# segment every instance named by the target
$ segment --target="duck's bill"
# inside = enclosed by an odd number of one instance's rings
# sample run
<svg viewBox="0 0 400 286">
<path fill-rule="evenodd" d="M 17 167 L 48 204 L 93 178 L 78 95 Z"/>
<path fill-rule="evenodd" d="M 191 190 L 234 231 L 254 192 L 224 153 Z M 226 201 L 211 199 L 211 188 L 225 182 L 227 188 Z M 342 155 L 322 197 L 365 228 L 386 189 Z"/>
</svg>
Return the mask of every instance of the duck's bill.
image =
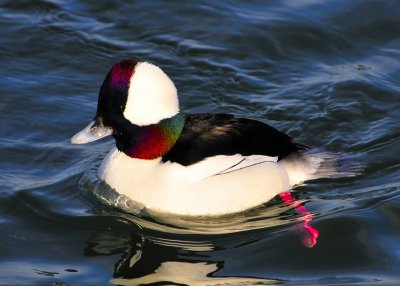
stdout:
<svg viewBox="0 0 400 286">
<path fill-rule="evenodd" d="M 95 120 L 96 121 L 93 121 L 86 127 L 81 131 L 74 135 L 71 139 L 71 143 L 74 144 L 84 144 L 101 139 L 110 135 L 112 135 L 113 131 L 112 128 L 106 127 L 102 125 L 99 121 Z"/>
</svg>

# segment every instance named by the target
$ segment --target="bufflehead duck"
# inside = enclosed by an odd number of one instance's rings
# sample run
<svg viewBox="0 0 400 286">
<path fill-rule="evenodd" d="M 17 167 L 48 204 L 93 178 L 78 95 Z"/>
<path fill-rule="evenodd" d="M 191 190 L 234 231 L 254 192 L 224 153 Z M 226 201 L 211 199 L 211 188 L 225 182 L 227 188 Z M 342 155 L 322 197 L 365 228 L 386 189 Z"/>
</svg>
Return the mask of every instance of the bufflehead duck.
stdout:
<svg viewBox="0 0 400 286">
<path fill-rule="evenodd" d="M 308 180 L 323 177 L 353 174 L 345 170 L 336 169 L 337 158 L 334 154 L 312 152 L 310 148 L 294 141 L 289 136 L 266 124 L 252 119 L 238 118 L 228 114 L 198 114 L 188 115 L 180 112 L 176 87 L 170 79 L 159 67 L 147 62 L 138 62 L 134 60 L 123 60 L 112 67 L 101 86 L 96 114 L 93 122 L 70 139 L 73 144 L 84 144 L 111 135 L 115 138 L 116 145 L 105 158 L 98 171 L 98 176 L 119 193 L 127 197 L 151 211 L 180 215 L 213 216 L 240 212 L 260 205 L 270 200 L 280 193 L 289 191 L 294 186 Z"/>
</svg>

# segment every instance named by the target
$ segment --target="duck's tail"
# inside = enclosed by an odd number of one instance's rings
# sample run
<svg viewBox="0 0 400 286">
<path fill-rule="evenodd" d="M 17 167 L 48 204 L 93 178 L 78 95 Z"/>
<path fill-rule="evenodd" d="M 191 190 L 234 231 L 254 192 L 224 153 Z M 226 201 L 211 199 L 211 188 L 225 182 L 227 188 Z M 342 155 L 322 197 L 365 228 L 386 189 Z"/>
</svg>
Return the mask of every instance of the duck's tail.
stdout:
<svg viewBox="0 0 400 286">
<path fill-rule="evenodd" d="M 363 166 L 359 160 L 352 154 L 344 153 L 324 152 L 313 150 L 306 150 L 291 154 L 278 162 L 279 164 L 284 167 L 288 174 L 291 185 L 296 185 L 308 180 L 322 178 L 327 178 L 350 177 L 360 175 L 363 169 Z"/>
</svg>

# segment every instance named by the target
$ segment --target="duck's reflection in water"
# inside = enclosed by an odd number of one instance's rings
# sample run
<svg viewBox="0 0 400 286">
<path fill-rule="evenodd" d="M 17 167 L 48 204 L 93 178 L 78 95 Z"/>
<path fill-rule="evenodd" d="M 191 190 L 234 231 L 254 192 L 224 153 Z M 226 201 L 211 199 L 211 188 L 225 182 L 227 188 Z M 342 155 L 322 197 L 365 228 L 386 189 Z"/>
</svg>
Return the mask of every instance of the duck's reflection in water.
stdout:
<svg viewBox="0 0 400 286">
<path fill-rule="evenodd" d="M 276 280 L 246 277 L 220 277 L 214 276 L 214 273 L 223 267 L 223 263 L 203 262 L 168 261 L 161 263 L 161 264 L 153 273 L 135 278 L 116 278 L 111 281 L 113 284 L 120 285 L 191 285 L 195 286 L 206 285 L 268 285 L 275 284 Z"/>
<path fill-rule="evenodd" d="M 126 251 L 122 257 L 115 265 L 114 277 L 110 282 L 115 285 L 232 285 L 272 285 L 279 284 L 280 280 L 254 277 L 229 277 L 225 275 L 218 275 L 218 272 L 226 266 L 224 261 L 215 261 L 211 255 L 214 251 L 214 247 L 210 242 L 190 241 L 181 241 L 170 239 L 159 239 L 145 238 L 138 234 L 127 235 L 99 234 L 91 238 L 85 251 L 87 255 L 110 255 Z"/>
</svg>

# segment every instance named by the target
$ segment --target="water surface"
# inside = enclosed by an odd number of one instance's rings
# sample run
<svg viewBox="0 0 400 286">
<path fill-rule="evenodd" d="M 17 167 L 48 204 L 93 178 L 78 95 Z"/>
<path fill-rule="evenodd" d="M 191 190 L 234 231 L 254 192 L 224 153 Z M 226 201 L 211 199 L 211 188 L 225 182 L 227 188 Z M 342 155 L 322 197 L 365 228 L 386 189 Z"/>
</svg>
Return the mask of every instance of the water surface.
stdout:
<svg viewBox="0 0 400 286">
<path fill-rule="evenodd" d="M 400 237 L 400 128 L 400 2 L 393 1 L 198 1 L 191 3 L 168 1 L 12 1 L 0 1 L 1 70 L 0 101 L 0 285 L 136 285 L 140 284 L 175 285 L 400 285 Z M 312 249 L 303 245 L 296 230 L 300 215 L 277 200 L 255 210 L 217 221 L 177 221 L 181 227 L 172 224 L 171 220 L 157 221 L 114 208 L 95 196 L 92 178 L 96 168 L 115 142 L 107 140 L 84 146 L 71 146 L 68 139 L 94 116 L 99 88 L 110 66 L 124 58 L 148 60 L 162 67 L 174 81 L 179 91 L 182 110 L 189 113 L 206 112 L 227 112 L 264 121 L 280 129 L 304 144 L 336 152 L 352 152 L 365 166 L 364 173 L 352 178 L 320 179 L 297 188 L 295 195 L 313 215 L 312 225 L 321 233 L 317 243 Z"/>
</svg>

